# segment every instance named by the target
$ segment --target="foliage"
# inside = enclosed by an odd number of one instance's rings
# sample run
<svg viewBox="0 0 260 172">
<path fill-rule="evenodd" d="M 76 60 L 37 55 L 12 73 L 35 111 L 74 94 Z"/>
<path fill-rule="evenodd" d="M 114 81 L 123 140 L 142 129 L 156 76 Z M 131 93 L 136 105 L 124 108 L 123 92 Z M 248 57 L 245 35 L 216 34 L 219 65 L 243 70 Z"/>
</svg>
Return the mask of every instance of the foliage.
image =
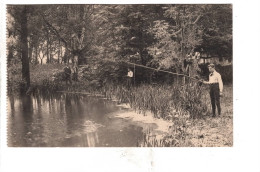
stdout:
<svg viewBox="0 0 260 172">
<path fill-rule="evenodd" d="M 154 42 L 154 38 L 150 32 L 148 32 L 149 28 L 149 27 L 152 23 L 152 21 L 157 19 L 159 14 L 161 14 L 162 9 L 160 5 L 124 5 L 120 15 L 121 15 L 121 20 L 119 20 L 121 24 L 121 27 L 120 27 L 122 35 L 122 39 L 124 43 L 122 44 L 120 52 L 123 56 L 129 60 L 133 60 L 144 65 L 146 65 L 148 61 L 149 63 L 150 57 L 147 48 Z M 131 57 L 134 56 L 136 57 Z"/>
<path fill-rule="evenodd" d="M 211 5 L 207 8 L 207 12 L 205 16 L 202 18 L 200 22 L 202 26 L 203 30 L 202 43 L 197 47 L 199 48 L 203 48 L 204 51 L 208 54 L 215 55 L 218 57 L 226 57 L 230 59 L 232 58 L 232 50 L 233 52 L 232 45 L 232 6 L 228 4 L 224 5 Z"/>
<path fill-rule="evenodd" d="M 181 54 L 181 57 L 184 58 L 184 56 L 190 52 L 194 51 L 195 47 L 201 42 L 201 29 L 197 23 L 203 16 L 204 9 L 209 5 L 174 5 L 165 7 L 166 8 L 165 15 L 166 16 L 173 20 L 172 23 L 173 23 L 170 32 L 171 34 L 174 38 L 181 46 L 179 50 Z"/>
<path fill-rule="evenodd" d="M 158 68 L 168 69 L 173 68 L 179 70 L 183 60 L 190 52 L 199 51 L 221 57 L 225 56 L 231 59 L 232 55 L 232 5 L 217 5 L 213 4 L 195 5 L 161 5 L 156 5 L 42 5 L 28 6 L 28 36 L 29 54 L 30 62 L 35 63 L 42 61 L 46 61 L 49 63 L 62 62 L 61 58 L 64 58 L 63 62 L 68 62 L 69 58 L 73 62 L 81 64 L 88 64 L 106 59 L 113 60 L 119 59 L 125 61 L 130 61 L 141 64 Z M 18 39 L 20 35 L 20 26 L 18 25 L 20 18 L 19 14 L 20 6 L 8 5 L 8 42 L 9 58 L 19 60 L 20 47 Z"/>
<path fill-rule="evenodd" d="M 164 7 L 165 10 L 164 15 L 167 19 L 154 21 L 154 25 L 148 30 L 153 34 L 156 39 L 156 43 L 149 47 L 149 54 L 153 56 L 152 62 L 156 62 L 158 67 L 169 68 L 172 66 L 178 67 L 178 61 L 173 59 L 183 59 L 190 53 L 197 51 L 211 55 L 215 55 L 219 57 L 232 57 L 232 11 L 230 5 L 169 5 Z"/>
<path fill-rule="evenodd" d="M 150 63 L 153 67 L 154 66 L 161 68 L 165 68 L 168 69 L 173 66 L 176 68 L 178 65 L 179 60 L 178 60 L 181 55 L 179 51 L 180 47 L 178 43 L 174 41 L 173 42 L 172 35 L 168 32 L 170 28 L 169 22 L 158 20 L 158 21 L 154 21 L 154 27 L 150 29 L 150 32 L 154 34 L 154 36 L 157 41 L 157 42 L 148 48 L 148 50 L 149 54 L 153 56 L 153 58 Z"/>
</svg>

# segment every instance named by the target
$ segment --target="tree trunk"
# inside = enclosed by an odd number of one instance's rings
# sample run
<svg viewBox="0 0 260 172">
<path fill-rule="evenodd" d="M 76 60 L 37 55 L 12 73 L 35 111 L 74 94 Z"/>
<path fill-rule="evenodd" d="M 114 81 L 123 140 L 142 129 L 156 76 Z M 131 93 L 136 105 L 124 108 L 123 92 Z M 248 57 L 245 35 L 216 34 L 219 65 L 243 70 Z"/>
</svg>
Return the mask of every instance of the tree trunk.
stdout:
<svg viewBox="0 0 260 172">
<path fill-rule="evenodd" d="M 65 49 L 65 53 L 63 57 L 63 59 L 64 63 L 70 64 L 69 63 L 69 57 L 70 55 L 67 49 Z"/>
<path fill-rule="evenodd" d="M 142 65 L 146 65 L 145 62 L 144 58 L 143 51 L 142 49 L 139 49 L 139 54 L 141 59 L 141 63 Z"/>
<path fill-rule="evenodd" d="M 29 67 L 28 50 L 28 43 L 27 38 L 28 34 L 27 21 L 27 11 L 26 6 L 24 6 L 21 15 L 21 39 L 22 57 L 22 78 L 26 81 L 25 90 L 27 90 L 29 88 L 30 84 L 30 76 Z"/>
<path fill-rule="evenodd" d="M 57 62 L 59 65 L 60 61 L 60 52 L 58 52 L 58 57 Z"/>
<path fill-rule="evenodd" d="M 62 49 L 62 45 L 60 43 L 60 62 L 61 64 L 63 60 L 62 59 L 63 53 Z"/>
<path fill-rule="evenodd" d="M 49 41 L 47 39 L 47 43 L 46 47 L 47 45 L 46 53 L 47 59 L 46 63 L 49 63 L 50 62 L 49 53 Z"/>
<path fill-rule="evenodd" d="M 77 54 L 79 55 L 74 55 L 74 59 L 76 66 L 81 65 L 82 65 L 86 64 L 86 60 L 83 56 L 82 54 Z"/>
<path fill-rule="evenodd" d="M 29 64 L 32 60 L 33 51 L 33 47 L 32 43 L 29 43 L 28 50 L 28 52 Z"/>
<path fill-rule="evenodd" d="M 52 63 L 52 50 L 51 47 L 52 49 L 51 44 L 49 41 L 49 63 Z"/>
<path fill-rule="evenodd" d="M 12 116 L 13 115 L 15 110 L 14 101 L 15 103 L 14 99 L 14 95 L 12 94 L 11 93 L 8 97 L 10 98 L 11 112 Z"/>
<path fill-rule="evenodd" d="M 50 48 L 49 50 L 50 40 L 49 35 L 49 31 L 47 27 L 45 27 L 46 37 L 47 41 L 46 48 L 46 54 L 47 58 L 46 63 L 50 63 L 50 54 L 49 52 Z"/>
<path fill-rule="evenodd" d="M 60 61 L 60 41 L 59 39 L 59 43 L 57 47 L 58 49 L 58 64 Z"/>
<path fill-rule="evenodd" d="M 39 47 L 35 46 L 35 64 L 38 64 L 38 48 Z"/>
<path fill-rule="evenodd" d="M 9 65 L 14 56 L 13 46 L 10 46 L 8 49 L 8 59 L 7 57 L 8 61 L 8 63 Z"/>
<path fill-rule="evenodd" d="M 184 62 L 185 58 L 184 51 L 184 45 L 183 47 L 184 43 L 184 30 L 182 27 L 181 32 L 181 54 L 182 58 L 181 56 L 183 62 Z M 185 68 L 184 63 L 182 63 L 182 69 L 185 75 Z M 185 84 L 185 76 L 183 76 L 183 84 Z"/>
</svg>

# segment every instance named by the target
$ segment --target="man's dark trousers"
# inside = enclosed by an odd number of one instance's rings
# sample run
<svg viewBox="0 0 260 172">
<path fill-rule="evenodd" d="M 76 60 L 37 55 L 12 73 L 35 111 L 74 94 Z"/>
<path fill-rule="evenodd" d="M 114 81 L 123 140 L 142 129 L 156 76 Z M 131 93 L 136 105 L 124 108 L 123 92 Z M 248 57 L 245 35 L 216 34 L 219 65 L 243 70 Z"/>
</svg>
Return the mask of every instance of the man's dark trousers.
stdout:
<svg viewBox="0 0 260 172">
<path fill-rule="evenodd" d="M 132 87 L 132 81 L 133 83 L 132 78 L 133 77 L 127 77 L 127 87 L 130 88 Z"/>
<path fill-rule="evenodd" d="M 213 116 L 216 116 L 215 110 L 216 112 L 216 106 L 217 106 L 219 117 L 221 113 L 220 100 L 220 95 L 219 84 L 217 83 L 213 83 L 215 84 L 210 84 L 210 94 L 212 109 Z"/>
</svg>

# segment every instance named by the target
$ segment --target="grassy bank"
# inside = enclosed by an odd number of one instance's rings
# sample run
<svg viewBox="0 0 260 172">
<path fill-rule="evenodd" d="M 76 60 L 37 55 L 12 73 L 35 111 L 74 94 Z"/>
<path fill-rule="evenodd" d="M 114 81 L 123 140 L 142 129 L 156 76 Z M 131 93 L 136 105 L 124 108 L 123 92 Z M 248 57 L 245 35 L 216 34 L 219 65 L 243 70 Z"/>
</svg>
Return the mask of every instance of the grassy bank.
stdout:
<svg viewBox="0 0 260 172">
<path fill-rule="evenodd" d="M 162 118 L 173 123 L 166 135 L 154 135 L 154 133 L 146 133 L 144 140 L 140 145 L 146 147 L 168 147 L 172 146 L 177 147 L 218 147 L 233 146 L 233 102 L 232 98 L 233 90 L 232 85 L 225 85 L 223 96 L 221 99 L 222 114 L 220 117 L 212 118 L 211 107 L 208 86 L 203 86 L 201 87 L 195 84 L 182 86 L 180 85 L 167 86 L 153 85 L 144 85 L 131 89 L 127 89 L 123 87 L 113 87 L 105 89 L 106 96 L 112 99 L 118 99 L 119 102 L 124 103 L 129 103 L 131 108 L 137 112 L 146 115 L 147 112 L 151 112 L 157 118 Z"/>
<path fill-rule="evenodd" d="M 169 129 L 169 133 L 162 137 L 154 135 L 151 133 L 147 133 L 141 146 L 148 147 L 154 147 L 158 146 L 163 147 L 168 147 L 172 146 L 177 147 L 228 147 L 233 146 L 233 90 L 232 85 L 224 85 L 224 94 L 221 100 L 222 113 L 221 117 L 211 118 L 211 111 L 202 118 L 196 119 L 189 119 L 182 116 L 178 116 L 172 120 L 173 124 L 171 128 Z M 207 106 L 210 110 L 209 96 L 207 92 L 205 92 L 205 97 L 208 101 Z"/>
<path fill-rule="evenodd" d="M 58 64 L 50 64 L 46 65 L 41 65 L 31 66 L 31 85 L 30 92 L 33 93 L 41 91 L 51 93 L 56 91 L 60 91 L 100 93 L 109 99 L 117 99 L 121 103 L 128 103 L 132 109 L 142 115 L 153 114 L 155 118 L 162 118 L 171 121 L 172 125 L 169 129 L 169 133 L 163 136 L 156 136 L 148 132 L 144 138 L 144 142 L 139 145 L 142 146 L 213 146 L 233 146 L 233 114 L 232 85 L 224 86 L 224 95 L 221 99 L 222 113 L 222 117 L 212 118 L 211 114 L 210 100 L 207 85 L 200 86 L 196 83 L 194 83 L 183 85 L 154 85 L 144 84 L 130 88 L 126 88 L 122 83 L 121 85 L 105 84 L 101 87 L 96 85 L 95 82 L 89 81 L 72 82 L 72 84 L 67 84 L 62 81 L 52 81 L 53 73 L 63 70 L 64 65 Z M 9 82 L 8 83 L 8 90 L 10 94 L 18 90 L 22 87 L 23 83 L 21 79 L 20 67 L 16 65 L 16 67 L 8 69 Z"/>
</svg>

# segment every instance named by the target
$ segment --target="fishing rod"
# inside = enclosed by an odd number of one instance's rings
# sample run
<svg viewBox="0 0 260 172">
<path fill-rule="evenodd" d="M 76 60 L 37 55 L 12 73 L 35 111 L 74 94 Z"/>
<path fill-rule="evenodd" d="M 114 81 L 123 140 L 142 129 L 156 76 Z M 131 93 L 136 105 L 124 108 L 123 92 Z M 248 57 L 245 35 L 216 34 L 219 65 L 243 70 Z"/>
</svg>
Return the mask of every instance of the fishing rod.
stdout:
<svg viewBox="0 0 260 172">
<path fill-rule="evenodd" d="M 134 67 L 136 66 L 145 68 L 157 71 L 168 73 L 174 75 L 187 77 L 194 80 L 199 81 L 200 81 L 200 79 L 193 77 L 189 76 L 185 74 L 176 73 L 165 70 L 159 69 L 154 68 L 146 66 L 143 65 L 130 62 L 121 60 L 120 60 L 116 62 L 121 62 L 129 64 L 134 65 Z M 104 61 L 115 62 L 117 61 L 106 59 L 101 59 Z"/>
<path fill-rule="evenodd" d="M 176 73 L 160 69 L 158 69 L 142 65 L 130 62 L 122 61 L 123 62 L 133 65 L 149 69 L 158 71 L 168 73 L 174 75 L 182 76 L 190 78 L 195 80 L 200 81 L 200 80 L 194 77 L 188 76 L 188 75 Z"/>
<path fill-rule="evenodd" d="M 136 66 L 149 69 L 162 72 L 168 73 L 173 75 L 182 76 L 198 81 L 202 81 L 200 79 L 193 77 L 189 76 L 189 75 L 177 73 L 165 70 L 159 69 L 154 68 L 146 66 L 143 65 L 130 62 L 121 60 L 116 60 L 118 61 L 107 59 L 102 59 L 102 61 L 115 62 L 121 62 L 126 63 L 132 65 L 134 65 L 134 67 Z M 78 65 L 81 66 L 86 66 L 84 65 Z"/>
</svg>

